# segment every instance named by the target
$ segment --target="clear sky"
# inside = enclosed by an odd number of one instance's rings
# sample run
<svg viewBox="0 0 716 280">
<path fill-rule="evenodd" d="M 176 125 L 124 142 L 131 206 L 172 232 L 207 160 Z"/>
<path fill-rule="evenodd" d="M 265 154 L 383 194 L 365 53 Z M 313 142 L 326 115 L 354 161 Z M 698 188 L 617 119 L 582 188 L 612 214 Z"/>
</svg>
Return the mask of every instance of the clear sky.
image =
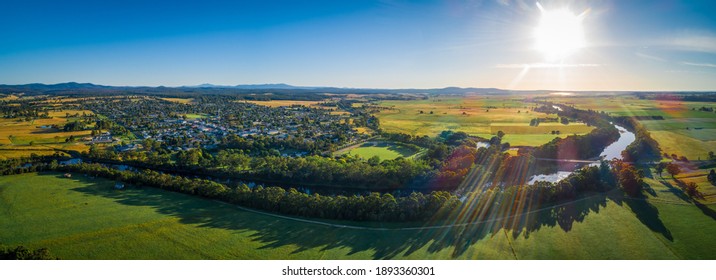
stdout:
<svg viewBox="0 0 716 280">
<path fill-rule="evenodd" d="M 691 1 L 651 0 L 539 1 L 542 9 L 533 1 L 512 0 L 382 1 L 191 1 L 141 1 L 135 0 L 61 1 L 8 0 L 0 4 L 0 84 L 80 82 L 113 85 L 179 86 L 206 83 L 226 85 L 272 83 L 286 83 L 296 85 L 377 88 L 490 87 L 510 89 L 599 90 L 716 90 L 716 3 L 712 0 Z M 561 46 L 574 42 L 561 37 L 565 30 L 549 31 L 546 37 L 537 32 L 548 12 L 563 11 L 577 17 L 582 44 L 557 58 L 549 54 L 551 50 L 537 47 L 539 41 L 557 36 Z M 559 22 L 556 28 L 572 25 Z"/>
</svg>

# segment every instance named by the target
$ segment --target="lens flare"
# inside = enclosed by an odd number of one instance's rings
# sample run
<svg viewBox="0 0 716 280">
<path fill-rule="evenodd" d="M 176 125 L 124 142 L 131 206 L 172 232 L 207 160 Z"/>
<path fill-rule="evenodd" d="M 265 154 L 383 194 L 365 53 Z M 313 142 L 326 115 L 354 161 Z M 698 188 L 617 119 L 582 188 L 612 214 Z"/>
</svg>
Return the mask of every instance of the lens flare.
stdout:
<svg viewBox="0 0 716 280">
<path fill-rule="evenodd" d="M 577 16 L 566 8 L 555 10 L 545 10 L 538 2 L 537 4 L 542 13 L 540 21 L 534 33 L 536 40 L 535 48 L 539 51 L 543 53 L 547 61 L 559 61 L 573 54 L 578 50 L 585 46 L 585 39 L 582 21 L 587 11 Z"/>
</svg>

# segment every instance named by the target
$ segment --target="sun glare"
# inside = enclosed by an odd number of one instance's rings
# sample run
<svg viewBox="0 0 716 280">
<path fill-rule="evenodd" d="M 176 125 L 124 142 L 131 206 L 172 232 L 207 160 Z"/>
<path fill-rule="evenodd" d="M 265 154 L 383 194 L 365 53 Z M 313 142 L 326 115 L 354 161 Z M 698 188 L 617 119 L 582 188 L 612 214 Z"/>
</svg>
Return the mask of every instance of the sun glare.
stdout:
<svg viewBox="0 0 716 280">
<path fill-rule="evenodd" d="M 555 10 L 545 10 L 538 2 L 537 4 L 542 14 L 538 27 L 535 30 L 536 43 L 535 48 L 544 54 L 547 61 L 560 61 L 574 53 L 585 45 L 584 32 L 582 26 L 582 20 L 585 14 L 576 15 L 566 8 Z"/>
</svg>

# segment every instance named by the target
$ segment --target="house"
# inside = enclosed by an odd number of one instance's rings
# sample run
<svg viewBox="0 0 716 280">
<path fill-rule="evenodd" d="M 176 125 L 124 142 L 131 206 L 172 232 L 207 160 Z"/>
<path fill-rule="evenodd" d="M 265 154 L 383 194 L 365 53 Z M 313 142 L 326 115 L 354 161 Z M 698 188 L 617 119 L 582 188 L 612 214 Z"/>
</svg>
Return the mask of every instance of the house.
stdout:
<svg viewBox="0 0 716 280">
<path fill-rule="evenodd" d="M 114 186 L 115 189 L 123 189 L 125 187 L 124 184 L 120 183 L 116 183 Z"/>
</svg>

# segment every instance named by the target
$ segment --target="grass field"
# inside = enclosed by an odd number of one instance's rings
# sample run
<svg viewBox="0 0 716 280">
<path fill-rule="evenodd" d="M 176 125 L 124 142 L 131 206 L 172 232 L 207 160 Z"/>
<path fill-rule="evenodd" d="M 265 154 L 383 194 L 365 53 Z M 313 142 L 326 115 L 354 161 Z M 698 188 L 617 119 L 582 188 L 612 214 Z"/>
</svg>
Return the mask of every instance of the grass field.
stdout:
<svg viewBox="0 0 716 280">
<path fill-rule="evenodd" d="M 488 138 L 494 135 L 499 131 L 504 131 L 508 136 L 504 140 L 515 146 L 537 146 L 550 141 L 556 137 L 564 137 L 575 134 L 585 134 L 594 129 L 581 123 L 572 123 L 565 125 L 558 123 L 542 123 L 538 126 L 529 126 L 530 120 L 541 117 L 556 117 L 556 115 L 549 115 L 530 111 L 536 105 L 532 103 L 524 103 L 518 99 L 510 98 L 471 96 L 473 97 L 443 97 L 424 100 L 398 101 L 384 101 L 378 105 L 383 108 L 377 115 L 379 117 L 381 126 L 385 131 L 405 133 L 415 135 L 423 135 L 434 136 L 445 130 L 462 131 L 470 134 Z M 551 131 L 560 131 L 560 135 L 552 135 Z"/>
<path fill-rule="evenodd" d="M 208 116 L 204 114 L 185 114 L 188 120 L 192 120 L 202 118 L 204 118 Z"/>
<path fill-rule="evenodd" d="M 230 205 L 150 188 L 127 187 L 123 190 L 114 190 L 112 181 L 88 178 L 77 174 L 68 180 L 56 173 L 5 176 L 0 178 L 0 241 L 6 244 L 23 244 L 31 248 L 48 247 L 53 254 L 64 259 L 516 259 L 715 259 L 716 218 L 713 204 L 702 208 L 679 199 L 678 193 L 659 183 L 651 182 L 656 194 L 645 200 L 604 199 L 599 195 L 570 204 L 542 211 L 548 213 L 561 213 L 555 218 L 544 221 L 537 227 L 528 229 L 496 227 L 494 222 L 462 227 L 423 229 L 398 229 L 376 230 L 340 228 L 286 219 L 242 210 Z M 351 223 L 351 225 L 393 228 L 400 225 L 391 224 Z"/>
<path fill-rule="evenodd" d="M 367 142 L 354 148 L 348 149 L 343 153 L 337 153 L 341 154 L 357 155 L 365 159 L 368 159 L 374 156 L 378 156 L 382 160 L 391 160 L 400 157 L 410 158 L 420 152 L 396 143 L 382 142 Z"/>
</svg>

